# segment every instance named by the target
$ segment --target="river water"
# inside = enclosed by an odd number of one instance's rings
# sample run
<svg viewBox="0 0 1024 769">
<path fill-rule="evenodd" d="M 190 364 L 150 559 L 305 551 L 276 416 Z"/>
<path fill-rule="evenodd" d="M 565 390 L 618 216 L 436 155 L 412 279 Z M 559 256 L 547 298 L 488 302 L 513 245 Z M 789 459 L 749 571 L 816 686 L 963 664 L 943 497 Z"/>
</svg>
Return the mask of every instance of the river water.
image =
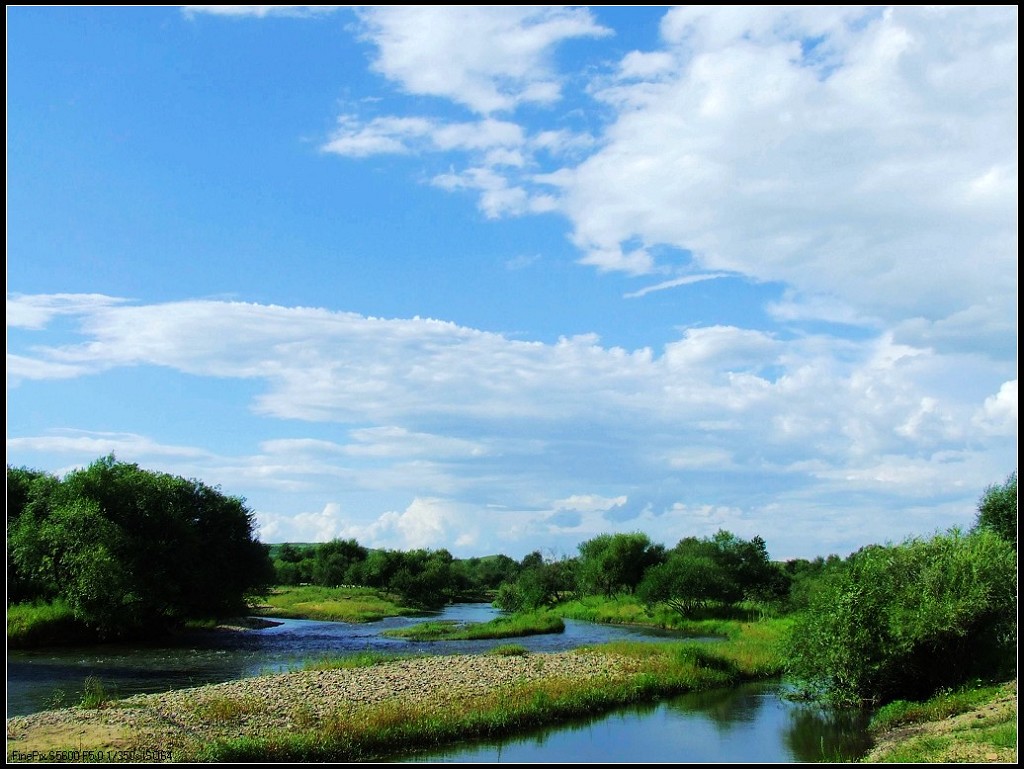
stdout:
<svg viewBox="0 0 1024 769">
<path fill-rule="evenodd" d="M 272 628 L 237 632 L 197 632 L 163 644 L 9 651 L 7 658 L 7 717 L 80 702 L 87 678 L 97 678 L 110 695 L 121 696 L 189 687 L 293 669 L 318 658 L 365 651 L 441 654 L 478 653 L 512 642 L 533 651 L 558 651 L 620 639 L 652 641 L 680 640 L 673 632 L 565 620 L 566 632 L 504 640 L 414 642 L 382 636 L 382 631 L 429 619 L 484 621 L 498 615 L 488 604 L 457 604 L 429 617 L 409 618 L 396 617 L 365 624 L 287 620 Z M 859 756 L 867 747 L 863 715 L 835 713 L 786 700 L 781 683 L 769 682 L 712 692 L 689 694 L 654 705 L 621 709 L 605 717 L 574 722 L 512 740 L 473 745 L 456 750 L 406 757 L 408 761 L 453 762 L 753 762 L 808 762 Z"/>
</svg>

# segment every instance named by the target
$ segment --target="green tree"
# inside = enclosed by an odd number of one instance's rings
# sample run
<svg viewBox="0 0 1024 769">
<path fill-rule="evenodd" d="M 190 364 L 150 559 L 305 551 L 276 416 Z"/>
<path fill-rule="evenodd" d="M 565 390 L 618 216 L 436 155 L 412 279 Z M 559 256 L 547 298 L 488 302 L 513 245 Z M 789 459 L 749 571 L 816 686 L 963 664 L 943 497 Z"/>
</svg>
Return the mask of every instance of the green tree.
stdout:
<svg viewBox="0 0 1024 769">
<path fill-rule="evenodd" d="M 810 592 L 808 609 L 796 618 L 788 647 L 789 673 L 806 694 L 844 703 L 883 703 L 896 699 L 925 699 L 939 689 L 959 685 L 971 677 L 1013 671 L 1016 658 L 1016 553 L 1007 541 L 984 528 L 965 536 L 957 530 L 927 539 L 914 538 L 894 546 L 870 546 L 851 555 L 841 567 L 827 568 Z"/>
<path fill-rule="evenodd" d="M 584 590 L 610 597 L 616 593 L 624 591 L 632 593 L 640 583 L 646 570 L 664 560 L 664 546 L 653 544 L 646 534 L 635 532 L 626 534 L 602 534 L 579 545 L 579 576 Z"/>
<path fill-rule="evenodd" d="M 722 565 L 709 555 L 692 549 L 685 549 L 670 552 L 666 561 L 649 569 L 637 589 L 637 595 L 644 604 L 652 605 L 662 603 L 686 618 L 692 618 L 696 612 L 712 603 L 731 603 L 739 599 L 742 594 L 738 586 Z"/>
<path fill-rule="evenodd" d="M 137 465 L 119 462 L 111 454 L 59 480 L 33 482 L 27 503 L 8 533 L 8 556 L 24 583 L 32 585 L 33 598 L 64 598 L 79 619 L 106 638 L 158 631 L 187 619 L 226 616 L 245 610 L 247 597 L 266 591 L 274 576 L 267 549 L 254 535 L 255 520 L 240 498 L 228 496 L 198 481 L 142 470 Z"/>
<path fill-rule="evenodd" d="M 976 527 L 989 529 L 1002 537 L 1011 543 L 1016 550 L 1017 544 L 1017 473 L 1015 469 L 1003 484 L 989 486 L 985 491 L 978 505 L 978 512 L 976 522 Z"/>
<path fill-rule="evenodd" d="M 314 584 L 331 587 L 357 582 L 361 571 L 360 566 L 367 558 L 368 551 L 354 539 L 342 540 L 338 538 L 315 546 L 311 574 L 311 580 Z"/>
<path fill-rule="evenodd" d="M 499 608 L 507 612 L 527 611 L 552 606 L 565 594 L 572 591 L 576 582 L 575 570 L 576 564 L 574 559 L 544 559 L 539 551 L 534 551 L 522 560 L 523 565 L 515 579 L 500 584 L 494 604 Z"/>
</svg>

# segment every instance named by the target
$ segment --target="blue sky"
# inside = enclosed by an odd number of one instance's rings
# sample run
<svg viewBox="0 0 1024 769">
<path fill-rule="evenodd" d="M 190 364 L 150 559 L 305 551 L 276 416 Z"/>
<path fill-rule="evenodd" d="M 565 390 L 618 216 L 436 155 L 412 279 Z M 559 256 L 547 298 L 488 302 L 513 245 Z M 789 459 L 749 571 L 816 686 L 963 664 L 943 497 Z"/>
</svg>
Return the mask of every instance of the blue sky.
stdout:
<svg viewBox="0 0 1024 769">
<path fill-rule="evenodd" d="M 354 537 L 368 547 L 447 548 L 459 558 L 490 553 L 567 555 L 600 532 L 642 531 L 664 545 L 725 529 L 745 538 L 761 535 L 774 558 L 813 557 L 974 523 L 978 498 L 1017 466 L 1017 7 L 406 7 L 9 7 L 7 11 L 7 463 L 62 474 L 110 453 L 142 467 L 197 478 L 247 500 L 268 543 Z"/>
</svg>

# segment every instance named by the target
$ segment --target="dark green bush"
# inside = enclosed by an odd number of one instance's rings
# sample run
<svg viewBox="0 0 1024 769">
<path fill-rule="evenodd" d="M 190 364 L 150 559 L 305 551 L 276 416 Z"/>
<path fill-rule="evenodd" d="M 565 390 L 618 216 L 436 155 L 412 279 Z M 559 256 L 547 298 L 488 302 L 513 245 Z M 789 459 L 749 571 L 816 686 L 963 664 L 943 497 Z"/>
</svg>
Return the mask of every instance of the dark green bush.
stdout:
<svg viewBox="0 0 1024 769">
<path fill-rule="evenodd" d="M 789 644 L 789 673 L 805 694 L 845 703 L 884 703 L 896 699 L 922 699 L 942 688 L 957 686 L 975 675 L 997 675 L 1013 664 L 1016 641 L 1016 555 L 1010 543 L 990 531 L 981 529 L 966 536 L 956 530 L 927 539 L 914 538 L 894 546 L 870 546 L 852 555 L 841 568 L 829 569 L 812 589 L 808 609 L 797 618 Z"/>
<path fill-rule="evenodd" d="M 8 498 L 7 556 L 9 577 L 17 586 L 19 601 L 63 601 L 77 619 L 103 639 L 157 633 L 187 620 L 228 616 L 245 611 L 248 596 L 265 591 L 274 577 L 266 548 L 255 536 L 255 518 L 242 499 L 225 495 L 201 482 L 140 469 L 137 465 L 116 461 L 112 454 L 60 479 L 8 467 L 8 487 L 17 478 L 15 499 Z"/>
<path fill-rule="evenodd" d="M 987 528 L 1012 543 L 1015 549 L 1017 545 L 1017 474 L 1015 470 L 1003 484 L 993 485 L 987 488 L 979 503 L 976 524 L 976 528 Z"/>
</svg>

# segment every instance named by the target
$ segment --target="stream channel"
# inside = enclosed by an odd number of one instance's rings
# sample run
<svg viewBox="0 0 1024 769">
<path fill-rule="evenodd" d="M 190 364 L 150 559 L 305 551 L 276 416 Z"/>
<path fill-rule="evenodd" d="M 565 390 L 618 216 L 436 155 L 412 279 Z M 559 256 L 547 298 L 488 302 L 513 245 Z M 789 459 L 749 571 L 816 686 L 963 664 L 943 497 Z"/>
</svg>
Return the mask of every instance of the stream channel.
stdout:
<svg viewBox="0 0 1024 769">
<path fill-rule="evenodd" d="M 499 613 L 488 604 L 456 604 L 428 617 L 395 617 L 367 624 L 280 619 L 275 627 L 249 631 L 195 632 L 158 645 L 114 645 L 7 652 L 7 717 L 79 703 L 88 677 L 98 679 L 111 696 L 164 691 L 294 669 L 311 660 L 363 651 L 440 654 L 479 653 L 512 642 L 533 652 L 560 651 L 624 638 L 656 642 L 680 639 L 680 635 L 667 631 L 565 620 L 565 633 L 497 640 L 416 642 L 386 637 L 380 632 L 425 620 L 487 621 Z M 464 745 L 458 748 L 395 759 L 403 761 L 505 763 L 639 763 L 646 762 L 721 763 L 740 762 L 772 763 L 853 760 L 868 749 L 865 712 L 838 712 L 787 700 L 783 683 L 774 681 L 678 696 L 656 704 L 622 708 L 601 717 L 570 722 L 506 740 Z"/>
</svg>

